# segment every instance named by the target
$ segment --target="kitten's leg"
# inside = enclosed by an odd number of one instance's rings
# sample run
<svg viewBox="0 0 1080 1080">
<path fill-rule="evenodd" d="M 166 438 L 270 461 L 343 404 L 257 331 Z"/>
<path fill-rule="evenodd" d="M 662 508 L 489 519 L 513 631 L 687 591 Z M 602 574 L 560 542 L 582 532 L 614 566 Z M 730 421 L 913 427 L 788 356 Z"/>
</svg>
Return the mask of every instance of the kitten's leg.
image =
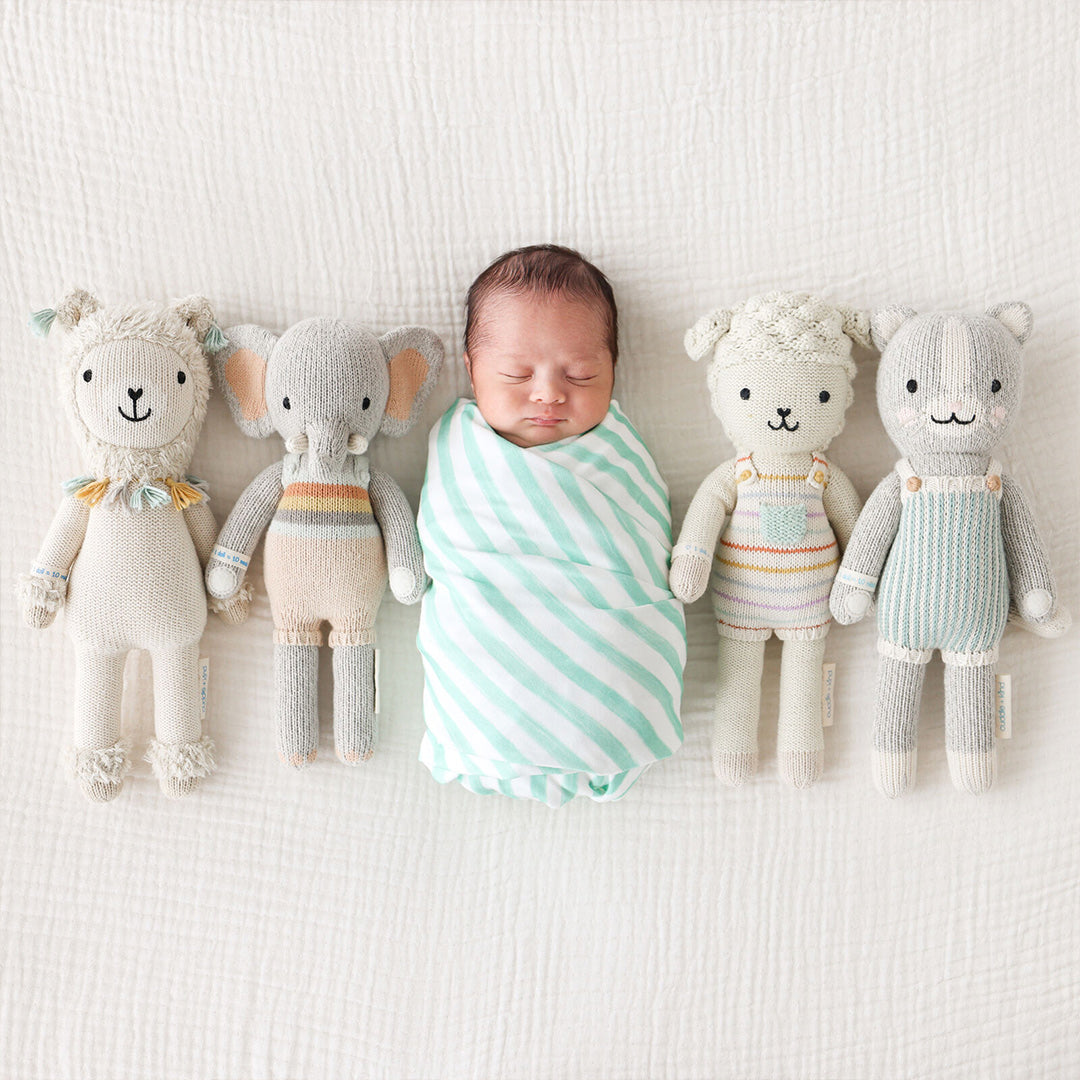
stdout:
<svg viewBox="0 0 1080 1080">
<path fill-rule="evenodd" d="M 978 795 L 991 787 L 995 778 L 994 716 L 995 712 L 995 665 L 966 666 L 950 663 L 945 659 L 945 719 L 947 756 L 951 778 L 956 789 Z"/>
<path fill-rule="evenodd" d="M 916 770 L 918 718 L 925 673 L 925 662 L 917 662 L 882 653 L 880 658 L 876 695 L 876 710 L 873 734 L 873 764 L 875 785 L 886 797 L 895 798 L 906 793 L 914 784 Z"/>
</svg>

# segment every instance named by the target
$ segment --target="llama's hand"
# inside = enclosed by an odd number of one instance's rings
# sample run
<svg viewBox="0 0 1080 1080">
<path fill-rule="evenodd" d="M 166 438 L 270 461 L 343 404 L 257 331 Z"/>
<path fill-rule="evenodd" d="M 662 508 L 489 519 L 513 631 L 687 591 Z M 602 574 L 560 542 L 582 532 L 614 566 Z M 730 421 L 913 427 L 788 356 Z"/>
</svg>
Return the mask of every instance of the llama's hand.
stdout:
<svg viewBox="0 0 1080 1080">
<path fill-rule="evenodd" d="M 244 582 L 235 594 L 224 600 L 211 596 L 208 605 L 210 610 L 215 613 L 226 623 L 230 625 L 239 625 L 248 619 L 252 597 L 252 588 L 250 583 Z"/>
<path fill-rule="evenodd" d="M 24 621 L 28 626 L 42 630 L 52 624 L 59 609 L 64 603 L 66 592 L 66 578 L 61 575 L 44 576 L 40 570 L 33 573 L 24 575 L 16 583 L 16 592 L 21 602 Z"/>
</svg>

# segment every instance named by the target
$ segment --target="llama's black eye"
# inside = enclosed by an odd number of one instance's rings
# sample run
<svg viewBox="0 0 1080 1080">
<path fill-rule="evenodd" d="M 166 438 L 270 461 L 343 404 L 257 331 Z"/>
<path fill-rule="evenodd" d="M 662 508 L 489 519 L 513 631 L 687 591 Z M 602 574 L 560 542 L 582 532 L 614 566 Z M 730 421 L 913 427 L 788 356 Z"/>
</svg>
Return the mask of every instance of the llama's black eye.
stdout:
<svg viewBox="0 0 1080 1080">
<path fill-rule="evenodd" d="M 913 394 L 917 391 L 918 387 L 918 382 L 914 379 L 909 379 L 906 384 L 906 388 L 908 392 Z"/>
<path fill-rule="evenodd" d="M 177 378 L 178 384 L 183 385 L 186 381 L 186 373 L 183 371 L 179 371 L 177 374 Z"/>
<path fill-rule="evenodd" d="M 750 392 L 749 388 L 744 388 L 740 392 L 740 396 L 742 400 L 749 400 L 750 396 Z"/>
<path fill-rule="evenodd" d="M 370 405 L 370 400 L 368 397 L 364 397 L 362 401 L 362 409 L 367 410 Z"/>
<path fill-rule="evenodd" d="M 92 377 L 92 372 L 89 368 L 82 373 L 82 376 L 85 382 L 90 382 Z"/>
<path fill-rule="evenodd" d="M 830 393 L 826 390 L 822 390 L 819 395 L 819 401 L 824 404 L 830 400 Z"/>
<path fill-rule="evenodd" d="M 1001 381 L 995 378 L 991 383 L 991 389 L 992 393 L 998 393 L 1001 388 Z"/>
<path fill-rule="evenodd" d="M 291 408 L 290 402 L 287 396 L 282 400 L 283 407 L 287 410 Z"/>
</svg>

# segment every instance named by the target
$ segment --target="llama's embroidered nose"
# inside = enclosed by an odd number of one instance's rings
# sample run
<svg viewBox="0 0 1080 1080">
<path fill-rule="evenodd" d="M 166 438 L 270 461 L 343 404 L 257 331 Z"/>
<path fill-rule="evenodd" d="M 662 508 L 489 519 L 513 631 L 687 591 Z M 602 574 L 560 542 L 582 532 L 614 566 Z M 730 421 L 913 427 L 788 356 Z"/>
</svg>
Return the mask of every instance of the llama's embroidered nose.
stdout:
<svg viewBox="0 0 1080 1080">
<path fill-rule="evenodd" d="M 143 389 L 141 388 L 136 389 L 128 388 L 127 392 L 133 403 L 137 402 L 138 398 L 143 394 Z"/>
</svg>

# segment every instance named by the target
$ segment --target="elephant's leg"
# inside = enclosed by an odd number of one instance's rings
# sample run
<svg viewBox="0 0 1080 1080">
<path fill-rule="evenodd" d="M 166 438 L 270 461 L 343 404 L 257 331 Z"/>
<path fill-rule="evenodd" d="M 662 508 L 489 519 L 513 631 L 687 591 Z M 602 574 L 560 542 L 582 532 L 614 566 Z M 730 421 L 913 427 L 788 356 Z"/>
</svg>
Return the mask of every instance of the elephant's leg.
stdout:
<svg viewBox="0 0 1080 1080">
<path fill-rule="evenodd" d="M 277 643 L 274 648 L 275 670 L 276 708 L 279 756 L 283 763 L 301 770 L 316 759 L 318 739 L 318 645 Z"/>
<path fill-rule="evenodd" d="M 958 790 L 979 794 L 989 789 L 995 780 L 995 746 L 994 737 L 995 699 L 995 665 L 966 666 L 950 663 L 945 659 L 945 720 L 947 757 L 952 781 Z"/>
<path fill-rule="evenodd" d="M 71 765 L 84 795 L 93 802 L 105 802 L 116 798 L 122 789 L 124 776 L 130 771 L 128 748 L 120 738 L 120 722 L 124 667 L 127 651 L 107 652 L 83 643 L 76 643 L 76 693 L 74 723 L 74 744 L 70 754 Z"/>
<path fill-rule="evenodd" d="M 337 645 L 333 650 L 334 694 L 334 737 L 337 756 L 344 764 L 355 765 L 370 759 L 373 754 L 377 732 L 375 706 L 374 645 Z"/>
<path fill-rule="evenodd" d="M 914 783 L 916 770 L 918 718 L 925 673 L 925 662 L 914 662 L 883 654 L 880 658 L 876 695 L 876 709 L 873 733 L 873 760 L 875 785 L 886 797 L 895 798 L 905 794 Z"/>
<path fill-rule="evenodd" d="M 787 782 L 798 788 L 809 787 L 820 778 L 823 768 L 823 741 L 821 691 L 825 638 L 809 640 L 785 640 L 782 647 L 777 753 L 780 773 Z"/>
<path fill-rule="evenodd" d="M 718 671 L 712 738 L 712 753 L 714 772 L 721 781 L 732 786 L 743 784 L 757 769 L 757 732 L 760 710 L 761 682 L 765 644 L 764 640 L 744 641 L 722 636 L 719 640 Z"/>
<path fill-rule="evenodd" d="M 195 789 L 215 768 L 213 743 L 202 733 L 198 656 L 199 642 L 182 645 L 161 645 L 150 649 L 153 669 L 155 712 L 155 738 L 149 745 L 147 755 L 163 793 L 169 798 L 181 798 Z"/>
</svg>

